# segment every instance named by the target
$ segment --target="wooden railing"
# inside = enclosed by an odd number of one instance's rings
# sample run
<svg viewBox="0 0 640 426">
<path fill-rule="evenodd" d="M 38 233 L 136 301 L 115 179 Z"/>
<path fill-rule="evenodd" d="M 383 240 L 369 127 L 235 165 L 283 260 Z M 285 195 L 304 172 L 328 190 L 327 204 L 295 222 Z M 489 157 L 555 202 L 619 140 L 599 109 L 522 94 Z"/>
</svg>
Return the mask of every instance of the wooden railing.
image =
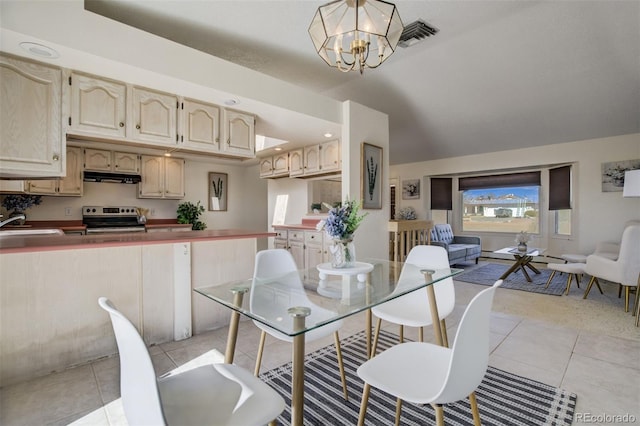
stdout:
<svg viewBox="0 0 640 426">
<path fill-rule="evenodd" d="M 427 220 L 393 220 L 388 222 L 388 227 L 390 243 L 390 248 L 389 259 L 391 260 L 404 262 L 410 250 L 417 245 L 430 245 L 430 233 L 433 226 L 433 221 Z"/>
</svg>

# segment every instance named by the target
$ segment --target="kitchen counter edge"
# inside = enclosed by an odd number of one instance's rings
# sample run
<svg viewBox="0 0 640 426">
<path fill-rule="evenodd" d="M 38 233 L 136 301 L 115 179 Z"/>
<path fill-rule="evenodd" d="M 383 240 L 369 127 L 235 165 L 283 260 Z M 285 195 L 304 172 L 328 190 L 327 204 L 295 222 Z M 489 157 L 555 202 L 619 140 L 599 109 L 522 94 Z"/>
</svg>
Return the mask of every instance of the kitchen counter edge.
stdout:
<svg viewBox="0 0 640 426">
<path fill-rule="evenodd" d="M 142 233 L 83 235 L 47 236 L 13 236 L 0 240 L 0 254 L 21 253 L 45 251 L 83 249 L 139 245 L 164 244 L 183 242 L 197 242 L 219 240 L 274 237 L 277 233 L 251 230 L 235 229 L 225 229 L 223 230 L 211 230 L 184 232 Z"/>
</svg>

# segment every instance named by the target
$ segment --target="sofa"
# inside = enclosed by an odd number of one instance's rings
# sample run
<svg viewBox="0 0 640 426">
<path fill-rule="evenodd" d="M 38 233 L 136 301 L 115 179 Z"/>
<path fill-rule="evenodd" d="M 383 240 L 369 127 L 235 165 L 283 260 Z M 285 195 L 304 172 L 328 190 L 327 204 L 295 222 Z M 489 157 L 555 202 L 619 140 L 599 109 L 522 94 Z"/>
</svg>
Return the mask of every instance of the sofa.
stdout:
<svg viewBox="0 0 640 426">
<path fill-rule="evenodd" d="M 449 257 L 449 264 L 452 265 L 462 262 L 475 260 L 476 265 L 481 254 L 481 239 L 477 236 L 455 236 L 451 227 L 449 224 L 435 224 L 431 231 L 431 244 L 440 246 L 446 249 Z"/>
</svg>

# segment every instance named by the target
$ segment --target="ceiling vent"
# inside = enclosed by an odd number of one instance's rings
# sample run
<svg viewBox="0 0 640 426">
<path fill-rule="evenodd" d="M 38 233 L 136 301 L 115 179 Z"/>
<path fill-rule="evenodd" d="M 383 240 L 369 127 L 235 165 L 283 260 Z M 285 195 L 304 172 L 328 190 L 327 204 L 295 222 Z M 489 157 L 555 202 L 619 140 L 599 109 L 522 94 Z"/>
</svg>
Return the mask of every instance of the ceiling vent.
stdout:
<svg viewBox="0 0 640 426">
<path fill-rule="evenodd" d="M 399 40 L 398 45 L 404 48 L 409 47 L 424 40 L 427 37 L 435 35 L 439 30 L 432 26 L 421 20 L 418 20 L 405 26 Z"/>
</svg>

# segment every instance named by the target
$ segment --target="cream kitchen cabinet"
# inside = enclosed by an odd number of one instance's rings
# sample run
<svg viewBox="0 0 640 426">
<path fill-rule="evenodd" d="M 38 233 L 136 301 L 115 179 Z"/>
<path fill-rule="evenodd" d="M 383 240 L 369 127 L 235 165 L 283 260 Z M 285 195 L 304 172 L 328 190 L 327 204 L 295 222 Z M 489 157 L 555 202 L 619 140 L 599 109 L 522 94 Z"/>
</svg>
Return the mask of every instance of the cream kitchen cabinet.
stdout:
<svg viewBox="0 0 640 426">
<path fill-rule="evenodd" d="M 113 151 L 84 148 L 84 170 L 97 171 L 113 172 L 129 174 L 136 174 L 140 172 L 139 159 L 138 155 L 134 153 L 121 152 Z"/>
<path fill-rule="evenodd" d="M 325 173 L 333 171 L 341 171 L 341 154 L 340 150 L 341 148 L 339 140 L 332 140 L 320 144 L 319 149 L 319 168 L 321 173 Z"/>
<path fill-rule="evenodd" d="M 127 110 L 127 88 L 124 83 L 95 76 L 76 72 L 72 72 L 68 82 L 71 88 L 71 114 L 69 120 L 69 132 L 78 135 L 92 135 L 110 138 L 125 138 L 127 134 L 126 118 Z"/>
<path fill-rule="evenodd" d="M 148 156 L 142 155 L 140 160 L 141 176 L 141 181 L 138 185 L 138 198 L 154 198 L 177 199 L 184 198 L 185 194 L 184 185 L 184 169 L 185 163 L 184 159 L 160 156 Z"/>
<path fill-rule="evenodd" d="M 63 94 L 62 69 L 48 65 L 21 59 L 8 54 L 0 53 L 0 132 L 0 177 L 7 178 L 65 177 L 65 162 L 63 157 L 67 140 L 64 136 L 62 110 L 65 97 Z"/>
<path fill-rule="evenodd" d="M 303 175 L 315 174 L 320 171 L 320 145 L 312 145 L 304 147 L 304 168 Z"/>
<path fill-rule="evenodd" d="M 147 142 L 157 145 L 161 145 L 176 146 L 178 137 L 177 128 L 178 97 L 174 95 L 140 87 L 133 87 L 132 91 L 133 105 L 133 110 L 132 117 L 133 123 L 132 138 L 137 141 Z"/>
<path fill-rule="evenodd" d="M 215 105 L 191 99 L 184 99 L 181 103 L 180 118 L 179 122 L 181 135 L 180 140 L 180 145 L 184 148 L 191 149 L 202 152 L 208 152 L 215 153 L 220 152 L 220 122 L 221 108 Z"/>
<path fill-rule="evenodd" d="M 325 253 L 325 248 L 323 242 L 323 232 L 317 231 L 304 231 L 305 245 L 305 269 L 314 268 L 319 264 L 327 262 L 327 256 Z"/>
<path fill-rule="evenodd" d="M 221 149 L 223 154 L 251 158 L 255 158 L 255 117 L 249 114 L 237 111 L 229 110 L 225 110 L 224 114 L 225 118 L 225 141 Z"/>
<path fill-rule="evenodd" d="M 289 152 L 289 176 L 291 177 L 302 176 L 304 173 L 304 149 L 298 149 Z"/>
<path fill-rule="evenodd" d="M 285 152 L 269 157 L 264 158 L 260 160 L 260 177 L 274 178 L 279 177 L 284 177 L 289 176 L 289 162 L 288 153 Z"/>
<path fill-rule="evenodd" d="M 296 265 L 298 269 L 305 269 L 305 254 L 304 235 L 304 231 L 296 230 L 288 230 L 288 248 L 291 254 L 295 261 Z"/>
<path fill-rule="evenodd" d="M 288 230 L 276 229 L 275 231 L 277 235 L 274 239 L 274 248 L 277 249 L 288 249 Z"/>
<path fill-rule="evenodd" d="M 83 170 L 83 148 L 67 146 L 66 151 L 66 169 L 67 175 L 63 178 L 56 180 L 32 180 L 27 182 L 28 192 L 32 194 L 45 195 L 70 196 L 81 196 L 83 188 L 83 180 L 82 176 Z"/>
</svg>

